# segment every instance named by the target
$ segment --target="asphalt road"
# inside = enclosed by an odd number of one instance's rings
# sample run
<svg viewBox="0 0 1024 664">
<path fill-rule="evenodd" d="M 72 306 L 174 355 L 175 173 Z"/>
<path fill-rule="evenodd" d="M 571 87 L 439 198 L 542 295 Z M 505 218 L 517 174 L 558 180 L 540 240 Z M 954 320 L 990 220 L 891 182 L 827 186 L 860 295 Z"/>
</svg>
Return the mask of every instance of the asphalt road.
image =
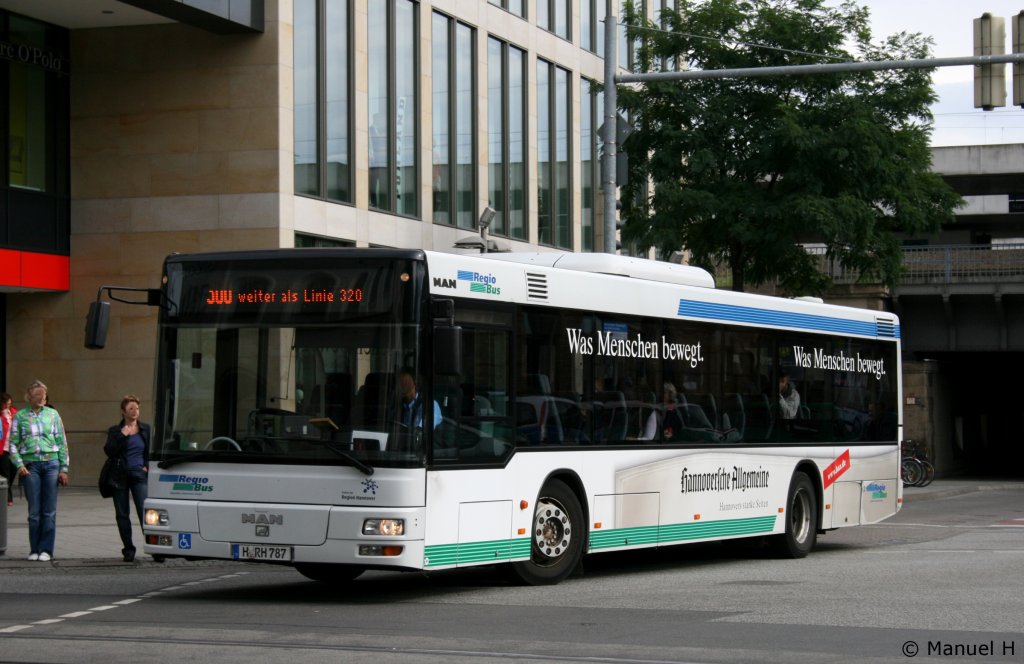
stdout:
<svg viewBox="0 0 1024 664">
<path fill-rule="evenodd" d="M 1024 662 L 1024 601 L 1021 578 L 1024 562 L 1024 491 L 980 491 L 908 505 L 898 516 L 882 524 L 842 530 L 820 537 L 817 550 L 805 560 L 776 560 L 754 543 L 695 545 L 631 554 L 608 554 L 587 558 L 583 574 L 555 587 L 512 586 L 498 570 L 478 569 L 428 574 L 367 573 L 347 589 L 332 589 L 307 580 L 288 568 L 248 564 L 201 563 L 158 567 L 24 567 L 0 570 L 0 662 L 118 662 L 122 661 L 313 662 L 727 662 L 952 661 Z"/>
</svg>

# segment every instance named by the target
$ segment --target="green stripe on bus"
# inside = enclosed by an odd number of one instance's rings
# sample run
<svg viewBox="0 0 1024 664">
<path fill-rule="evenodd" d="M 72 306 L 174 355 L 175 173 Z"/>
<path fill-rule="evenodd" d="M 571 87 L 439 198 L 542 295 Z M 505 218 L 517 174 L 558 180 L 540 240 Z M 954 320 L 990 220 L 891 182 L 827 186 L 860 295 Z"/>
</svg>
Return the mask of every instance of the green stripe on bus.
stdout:
<svg viewBox="0 0 1024 664">
<path fill-rule="evenodd" d="M 614 529 L 606 531 L 595 531 L 590 533 L 590 550 L 596 550 L 614 547 L 647 545 L 652 544 L 668 544 L 687 541 L 744 535 L 766 534 L 772 532 L 777 516 L 764 516 L 739 519 L 644 527 Z"/>
<path fill-rule="evenodd" d="M 643 527 L 626 528 L 590 532 L 589 537 L 590 551 L 616 547 L 667 544 L 696 540 L 772 533 L 777 516 L 762 516 L 749 518 Z M 527 537 L 499 540 L 426 546 L 424 552 L 424 568 L 432 568 L 464 564 L 527 559 L 530 555 L 531 540 Z"/>
<path fill-rule="evenodd" d="M 426 546 L 424 552 L 424 567 L 436 567 L 470 563 L 477 563 L 529 558 L 531 542 L 529 538 L 516 538 L 512 539 Z"/>
</svg>

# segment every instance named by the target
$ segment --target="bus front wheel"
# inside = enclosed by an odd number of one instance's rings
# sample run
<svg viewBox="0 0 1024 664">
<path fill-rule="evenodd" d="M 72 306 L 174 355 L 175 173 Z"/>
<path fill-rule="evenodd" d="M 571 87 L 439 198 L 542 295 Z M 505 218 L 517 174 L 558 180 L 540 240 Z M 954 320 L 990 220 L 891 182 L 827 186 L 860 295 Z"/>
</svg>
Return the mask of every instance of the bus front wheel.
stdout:
<svg viewBox="0 0 1024 664">
<path fill-rule="evenodd" d="M 529 561 L 512 563 L 515 576 L 528 585 L 545 585 L 556 584 L 568 577 L 579 563 L 583 553 L 586 534 L 582 508 L 576 496 L 566 484 L 557 480 L 551 480 L 543 488 L 537 502 L 531 532 L 531 557 Z"/>
<path fill-rule="evenodd" d="M 791 481 L 784 518 L 786 519 L 785 533 L 774 536 L 775 551 L 781 556 L 788 558 L 804 558 L 811 551 L 816 541 L 818 519 L 816 494 L 810 479 L 804 472 L 795 472 Z"/>
<path fill-rule="evenodd" d="M 340 585 L 347 583 L 353 580 L 365 571 L 362 567 L 351 565 L 315 563 L 297 563 L 293 566 L 302 575 L 312 580 L 327 584 Z"/>
</svg>

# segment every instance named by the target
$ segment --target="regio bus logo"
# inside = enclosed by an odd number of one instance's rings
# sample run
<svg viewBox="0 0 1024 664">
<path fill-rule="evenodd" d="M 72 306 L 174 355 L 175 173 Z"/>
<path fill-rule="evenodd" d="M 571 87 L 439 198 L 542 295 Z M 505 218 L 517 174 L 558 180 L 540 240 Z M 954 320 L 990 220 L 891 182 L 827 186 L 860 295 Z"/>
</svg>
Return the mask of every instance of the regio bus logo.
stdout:
<svg viewBox="0 0 1024 664">
<path fill-rule="evenodd" d="M 482 274 L 474 271 L 466 270 L 458 270 L 457 275 L 458 281 L 466 281 L 470 283 L 470 292 L 497 295 L 501 293 L 501 288 L 496 286 L 496 277 L 491 274 Z"/>
</svg>

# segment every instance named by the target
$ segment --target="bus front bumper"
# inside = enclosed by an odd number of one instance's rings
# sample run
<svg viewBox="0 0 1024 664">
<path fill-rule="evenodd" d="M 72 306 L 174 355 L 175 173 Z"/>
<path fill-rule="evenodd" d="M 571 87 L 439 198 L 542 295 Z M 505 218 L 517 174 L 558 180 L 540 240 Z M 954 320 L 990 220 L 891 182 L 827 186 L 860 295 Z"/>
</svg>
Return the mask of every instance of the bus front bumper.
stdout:
<svg viewBox="0 0 1024 664">
<path fill-rule="evenodd" d="M 322 563 L 356 565 L 371 568 L 422 569 L 424 565 L 424 507 L 393 508 L 249 503 L 206 503 L 199 501 L 147 499 L 143 526 L 145 554 L 160 558 L 213 559 L 279 563 Z"/>
</svg>

